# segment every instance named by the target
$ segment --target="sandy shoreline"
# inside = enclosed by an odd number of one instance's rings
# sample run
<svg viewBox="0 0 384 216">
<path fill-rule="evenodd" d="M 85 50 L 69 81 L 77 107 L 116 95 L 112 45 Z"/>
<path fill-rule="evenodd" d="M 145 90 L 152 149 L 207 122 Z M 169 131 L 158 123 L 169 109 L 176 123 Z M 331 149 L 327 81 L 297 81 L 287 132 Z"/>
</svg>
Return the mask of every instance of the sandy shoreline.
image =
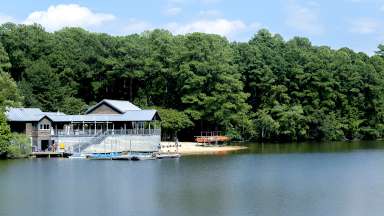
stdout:
<svg viewBox="0 0 384 216">
<path fill-rule="evenodd" d="M 229 152 L 242 150 L 248 148 L 244 146 L 200 146 L 196 144 L 198 143 L 192 142 L 179 142 L 180 147 L 178 148 L 178 152 L 182 155 L 192 155 L 213 154 L 225 154 Z M 161 142 L 161 152 L 168 153 L 168 152 L 172 152 L 172 153 L 177 151 L 174 142 Z"/>
</svg>

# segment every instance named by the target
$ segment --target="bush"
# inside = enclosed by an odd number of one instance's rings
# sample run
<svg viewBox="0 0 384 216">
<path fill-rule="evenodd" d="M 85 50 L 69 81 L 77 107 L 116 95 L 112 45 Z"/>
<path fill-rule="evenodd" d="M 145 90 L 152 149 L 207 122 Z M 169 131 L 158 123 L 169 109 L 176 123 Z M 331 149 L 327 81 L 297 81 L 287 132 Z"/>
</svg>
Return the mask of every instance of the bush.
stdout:
<svg viewBox="0 0 384 216">
<path fill-rule="evenodd" d="M 360 129 L 360 134 L 362 139 L 365 140 L 374 140 L 379 138 L 380 136 L 380 134 L 378 130 L 374 128 L 368 127 L 364 127 Z"/>
<path fill-rule="evenodd" d="M 185 129 L 193 126 L 194 124 L 184 112 L 175 110 L 173 109 L 168 109 L 157 107 L 156 107 L 162 120 L 161 124 L 162 132 L 163 136 L 164 136 L 163 140 L 173 140 L 176 136 L 177 138 L 177 133 L 183 129 Z"/>
<path fill-rule="evenodd" d="M 4 156 L 8 152 L 9 144 L 11 138 L 11 134 L 9 125 L 7 124 L 5 115 L 4 114 L 4 110 L 0 108 L 0 156 Z"/>
<path fill-rule="evenodd" d="M 322 134 L 322 136 L 323 140 L 334 141 L 339 141 L 345 139 L 345 135 L 342 129 L 346 127 L 342 122 L 337 116 L 335 113 L 330 113 L 327 115 L 322 117 L 320 121 L 321 121 L 321 125 L 319 128 Z"/>
<path fill-rule="evenodd" d="M 31 152 L 31 145 L 30 140 L 25 134 L 13 133 L 10 142 L 10 146 L 9 144 L 8 149 L 7 156 L 10 158 L 16 158 L 27 157 Z"/>
</svg>

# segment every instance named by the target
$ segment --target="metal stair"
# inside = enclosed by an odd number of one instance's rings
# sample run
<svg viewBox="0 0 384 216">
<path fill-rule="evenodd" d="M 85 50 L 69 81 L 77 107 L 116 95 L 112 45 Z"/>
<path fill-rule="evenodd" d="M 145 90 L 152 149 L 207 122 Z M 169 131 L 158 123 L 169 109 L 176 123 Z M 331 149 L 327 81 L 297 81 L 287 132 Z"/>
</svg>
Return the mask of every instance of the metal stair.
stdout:
<svg viewBox="0 0 384 216">
<path fill-rule="evenodd" d="M 142 136 L 140 137 L 158 135 L 160 140 L 161 129 L 153 129 L 139 130 L 129 129 L 127 130 L 109 130 L 101 132 L 98 133 L 91 137 L 87 137 L 90 139 L 88 141 L 78 142 L 77 144 L 73 144 L 71 148 L 67 150 L 67 153 L 74 154 L 81 154 L 85 151 L 84 150 L 91 146 L 101 144 L 107 137 L 112 136 L 117 136 L 124 135 L 131 136 L 129 135 L 136 136 Z"/>
<path fill-rule="evenodd" d="M 96 145 L 101 143 L 110 133 L 106 132 L 103 132 L 96 135 L 90 140 L 86 142 L 80 143 L 74 148 L 72 153 L 80 153 L 90 146 L 92 145 Z"/>
</svg>

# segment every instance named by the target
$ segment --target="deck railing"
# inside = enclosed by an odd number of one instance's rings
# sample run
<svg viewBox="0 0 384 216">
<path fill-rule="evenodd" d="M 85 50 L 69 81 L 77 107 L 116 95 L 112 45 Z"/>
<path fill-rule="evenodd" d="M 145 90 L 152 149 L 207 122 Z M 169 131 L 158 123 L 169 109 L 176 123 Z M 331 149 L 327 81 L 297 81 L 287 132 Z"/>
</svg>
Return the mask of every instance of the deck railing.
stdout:
<svg viewBox="0 0 384 216">
<path fill-rule="evenodd" d="M 72 136 L 87 137 L 91 137 L 99 134 L 118 135 L 161 135 L 161 129 L 129 129 L 123 130 L 125 129 L 120 129 L 96 130 L 89 130 L 91 129 L 85 130 L 80 130 L 71 130 L 70 131 L 64 130 L 54 130 L 54 136 Z"/>
</svg>

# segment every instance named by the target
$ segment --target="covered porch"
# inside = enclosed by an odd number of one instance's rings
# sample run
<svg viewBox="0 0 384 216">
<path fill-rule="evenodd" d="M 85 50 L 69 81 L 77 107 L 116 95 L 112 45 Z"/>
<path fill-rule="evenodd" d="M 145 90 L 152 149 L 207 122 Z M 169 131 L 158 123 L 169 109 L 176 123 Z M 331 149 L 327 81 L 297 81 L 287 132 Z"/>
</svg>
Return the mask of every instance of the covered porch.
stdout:
<svg viewBox="0 0 384 216">
<path fill-rule="evenodd" d="M 99 122 L 95 121 L 91 122 L 81 121 L 83 122 L 76 121 L 71 122 L 67 122 L 55 123 L 52 127 L 52 136 L 97 136 L 101 134 L 119 134 L 126 135 L 124 134 L 141 135 L 160 135 L 161 132 L 160 127 L 160 121 L 148 121 L 128 122 L 124 122 L 102 121 Z"/>
</svg>

